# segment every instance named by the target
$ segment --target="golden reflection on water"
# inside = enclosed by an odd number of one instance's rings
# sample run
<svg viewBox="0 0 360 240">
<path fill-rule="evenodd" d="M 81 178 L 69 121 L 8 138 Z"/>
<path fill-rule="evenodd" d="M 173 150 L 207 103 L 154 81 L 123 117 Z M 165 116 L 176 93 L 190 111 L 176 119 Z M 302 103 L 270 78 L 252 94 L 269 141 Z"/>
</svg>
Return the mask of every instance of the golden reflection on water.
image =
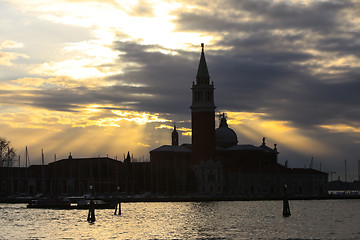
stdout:
<svg viewBox="0 0 360 240">
<path fill-rule="evenodd" d="M 290 201 L 290 207 L 292 211 L 292 216 L 288 218 L 282 218 L 282 201 L 232 202 L 143 203 L 122 203 L 122 215 L 114 215 L 113 209 L 96 210 L 96 222 L 92 223 L 87 223 L 87 210 L 62 210 L 40 209 L 27 209 L 25 204 L 0 204 L 0 239 L 195 239 L 287 239 L 291 238 L 302 239 L 356 239 L 360 238 L 360 230 L 358 229 L 360 206 L 360 200 L 332 200 L 328 201 Z"/>
</svg>

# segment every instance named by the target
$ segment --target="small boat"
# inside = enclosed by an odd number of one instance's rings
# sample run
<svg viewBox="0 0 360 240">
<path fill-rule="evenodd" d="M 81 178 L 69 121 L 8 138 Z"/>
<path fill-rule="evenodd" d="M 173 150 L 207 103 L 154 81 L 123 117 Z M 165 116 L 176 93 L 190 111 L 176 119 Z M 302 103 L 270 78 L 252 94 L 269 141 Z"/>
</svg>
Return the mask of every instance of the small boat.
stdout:
<svg viewBox="0 0 360 240">
<path fill-rule="evenodd" d="M 61 209 L 69 209 L 71 208 L 71 204 L 70 200 L 65 198 L 66 199 L 61 198 L 58 198 L 54 199 L 41 199 L 31 200 L 27 206 L 27 208 L 42 208 Z"/>
<path fill-rule="evenodd" d="M 95 209 L 115 209 L 116 203 L 114 202 L 105 202 L 104 200 L 100 199 L 87 199 L 83 198 L 74 200 L 75 199 L 63 198 L 57 198 L 55 199 L 39 199 L 31 200 L 27 206 L 27 208 L 38 208 L 59 209 L 89 209 L 90 205 L 90 201 L 93 201 Z"/>
</svg>

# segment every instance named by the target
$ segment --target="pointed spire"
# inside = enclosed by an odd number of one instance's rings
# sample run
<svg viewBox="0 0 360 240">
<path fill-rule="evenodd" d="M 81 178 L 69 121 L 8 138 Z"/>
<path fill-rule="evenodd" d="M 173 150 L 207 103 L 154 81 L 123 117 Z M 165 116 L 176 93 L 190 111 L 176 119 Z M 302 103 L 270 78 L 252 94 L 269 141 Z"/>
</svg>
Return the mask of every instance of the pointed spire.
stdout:
<svg viewBox="0 0 360 240">
<path fill-rule="evenodd" d="M 124 160 L 124 163 L 130 163 L 131 161 L 130 154 L 128 150 L 127 156 Z M 125 156 L 125 155 L 124 154 L 124 156 Z"/>
<path fill-rule="evenodd" d="M 202 50 L 199 64 L 198 71 L 196 77 L 198 85 L 199 84 L 209 84 L 209 83 L 210 76 L 209 75 L 207 66 L 205 58 L 204 49 L 204 45 L 203 43 L 201 44 Z"/>
<path fill-rule="evenodd" d="M 178 133 L 176 129 L 176 125 L 174 122 L 174 129 L 172 133 L 172 145 L 174 146 L 178 146 L 179 143 L 178 138 Z"/>
</svg>

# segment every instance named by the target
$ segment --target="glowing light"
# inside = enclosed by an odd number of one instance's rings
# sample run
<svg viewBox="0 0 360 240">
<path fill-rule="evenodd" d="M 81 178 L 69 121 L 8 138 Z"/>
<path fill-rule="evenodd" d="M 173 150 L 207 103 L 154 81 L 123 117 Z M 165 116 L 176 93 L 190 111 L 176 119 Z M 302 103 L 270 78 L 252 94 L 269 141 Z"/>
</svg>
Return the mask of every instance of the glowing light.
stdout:
<svg viewBox="0 0 360 240">
<path fill-rule="evenodd" d="M 229 123 L 227 124 L 241 124 L 245 121 L 251 121 L 260 119 L 262 117 L 268 115 L 264 113 L 242 112 L 231 112 L 225 111 L 228 117 L 229 117 L 227 122 Z"/>
<path fill-rule="evenodd" d="M 173 126 L 172 126 L 162 124 L 159 126 L 155 128 L 157 129 L 173 129 Z"/>
<path fill-rule="evenodd" d="M 262 123 L 261 122 L 261 126 L 268 129 L 273 129 L 278 132 L 285 133 L 283 132 L 288 132 L 296 130 L 294 127 L 289 126 L 289 122 L 287 121 L 266 121 Z"/>
<path fill-rule="evenodd" d="M 91 112 L 98 112 L 102 111 L 98 108 L 101 108 L 101 105 L 96 104 L 88 106 L 86 110 L 90 111 Z"/>
<path fill-rule="evenodd" d="M 143 147 L 148 147 L 146 148 L 150 147 L 150 145 L 142 143 L 138 143 L 136 144 Z"/>
<path fill-rule="evenodd" d="M 288 121 L 282 121 L 266 120 L 269 116 L 263 113 L 235 112 L 226 112 L 229 118 L 228 122 L 231 128 L 236 129 L 237 133 L 240 133 L 239 137 L 239 144 L 245 144 L 241 138 L 241 135 L 245 136 L 260 144 L 261 137 L 266 137 L 275 143 L 278 143 L 280 148 L 283 145 L 300 153 L 319 154 L 325 155 L 333 152 L 333 150 L 321 143 L 303 134 Z"/>
<path fill-rule="evenodd" d="M 187 136 L 192 136 L 192 132 L 190 131 L 186 132 L 183 132 L 182 135 Z"/>
<path fill-rule="evenodd" d="M 93 61 L 86 59 L 80 59 L 78 60 L 68 60 L 60 62 L 48 62 L 40 64 L 34 67 L 29 73 L 33 74 L 37 74 L 45 76 L 67 76 L 78 79 L 88 78 L 95 77 L 102 77 L 107 75 L 92 65 Z"/>
<path fill-rule="evenodd" d="M 145 112 L 125 111 L 117 110 L 113 110 L 112 112 L 117 115 L 120 116 L 119 120 L 125 120 L 133 122 L 135 122 L 138 124 L 142 125 L 146 123 L 155 122 L 168 122 L 169 120 L 161 118 L 159 118 L 159 114 L 153 114 Z"/>
<path fill-rule="evenodd" d="M 320 125 L 321 128 L 324 128 L 330 130 L 332 132 L 342 132 L 347 133 L 360 133 L 360 127 L 356 127 L 344 124 L 336 124 L 332 125 Z"/>
</svg>

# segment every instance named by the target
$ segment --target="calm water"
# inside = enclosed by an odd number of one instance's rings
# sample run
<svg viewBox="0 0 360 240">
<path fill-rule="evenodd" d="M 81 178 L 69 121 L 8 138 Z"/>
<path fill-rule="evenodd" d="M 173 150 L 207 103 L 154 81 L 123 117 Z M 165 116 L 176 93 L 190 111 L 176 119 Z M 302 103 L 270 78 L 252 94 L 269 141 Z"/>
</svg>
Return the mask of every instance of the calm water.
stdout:
<svg viewBox="0 0 360 240">
<path fill-rule="evenodd" d="M 282 217 L 282 201 L 268 201 L 189 203 L 122 203 L 122 216 L 114 215 L 114 210 L 96 210 L 96 223 L 87 223 L 87 210 L 63 210 L 27 209 L 25 204 L 0 204 L 0 239 L 212 239 L 346 239 L 360 239 L 360 200 L 318 200 L 316 201 L 290 201 L 291 216 L 287 218 Z"/>
</svg>

